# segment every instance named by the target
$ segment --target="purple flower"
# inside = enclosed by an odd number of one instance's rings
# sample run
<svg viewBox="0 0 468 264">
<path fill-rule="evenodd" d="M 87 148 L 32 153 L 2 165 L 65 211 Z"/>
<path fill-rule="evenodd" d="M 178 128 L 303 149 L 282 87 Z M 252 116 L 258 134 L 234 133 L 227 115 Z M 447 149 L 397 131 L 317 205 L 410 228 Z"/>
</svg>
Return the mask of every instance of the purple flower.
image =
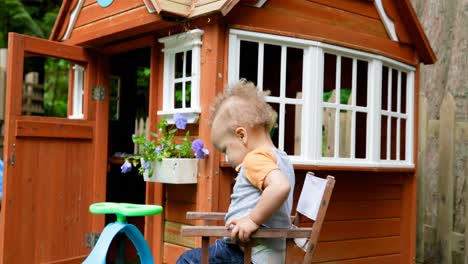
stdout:
<svg viewBox="0 0 468 264">
<path fill-rule="evenodd" d="M 121 173 L 125 173 L 130 172 L 132 168 L 132 164 L 128 161 L 126 160 L 124 164 L 120 167 L 121 169 Z"/>
<path fill-rule="evenodd" d="M 205 156 L 209 154 L 209 150 L 208 149 L 204 149 L 205 148 L 195 151 L 195 157 L 198 159 L 204 159 L 205 157 Z"/>
<path fill-rule="evenodd" d="M 192 144 L 192 150 L 196 151 L 195 152 L 199 150 L 203 149 L 204 145 L 203 141 L 199 140 L 201 139 L 197 139 L 193 141 Z"/>
<path fill-rule="evenodd" d="M 162 152 L 162 148 L 164 147 L 158 146 L 155 148 L 155 153 L 158 154 L 160 154 Z"/>
<path fill-rule="evenodd" d="M 204 143 L 199 139 L 197 139 L 192 142 L 192 149 L 195 153 L 195 157 L 199 159 L 203 159 L 206 157 L 204 156 L 209 154 L 209 150 L 204 148 Z"/>
<path fill-rule="evenodd" d="M 149 170 L 151 167 L 151 162 L 147 162 L 145 161 L 142 165 L 142 166 L 145 170 Z"/>
<path fill-rule="evenodd" d="M 187 118 L 181 114 L 180 113 L 176 113 L 175 115 L 174 113 L 174 123 L 175 123 L 177 128 L 180 129 L 185 129 L 186 127 L 187 122 Z"/>
</svg>

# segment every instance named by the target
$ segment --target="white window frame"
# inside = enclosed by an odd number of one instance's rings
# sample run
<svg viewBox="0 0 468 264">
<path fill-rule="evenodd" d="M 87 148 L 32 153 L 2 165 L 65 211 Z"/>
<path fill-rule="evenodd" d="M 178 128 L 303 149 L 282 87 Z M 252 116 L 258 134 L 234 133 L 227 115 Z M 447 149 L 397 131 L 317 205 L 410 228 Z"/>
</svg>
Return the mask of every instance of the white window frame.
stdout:
<svg viewBox="0 0 468 264">
<path fill-rule="evenodd" d="M 414 168 L 413 154 L 414 128 L 414 74 L 415 68 L 392 59 L 383 56 L 315 41 L 255 32 L 233 29 L 229 29 L 228 68 L 228 84 L 233 85 L 239 78 L 240 41 L 243 40 L 304 49 L 302 92 L 302 113 L 310 113 L 302 116 L 301 145 L 301 155 L 290 156 L 293 164 L 334 166 L 373 167 L 385 167 Z M 331 103 L 323 102 L 323 66 L 325 53 L 330 53 L 339 56 L 345 56 L 353 59 L 353 66 L 359 60 L 368 61 L 367 98 L 367 107 L 356 106 L 355 94 L 357 90 L 353 86 L 353 105 L 341 105 L 336 100 L 338 109 L 367 112 L 366 159 L 332 157 L 332 158 L 322 157 L 322 115 L 324 107 Z M 405 72 L 407 76 L 406 117 L 405 160 L 380 160 L 381 133 L 380 126 L 382 112 L 381 107 L 381 97 L 382 65 Z M 257 84 L 260 88 L 263 83 L 263 52 L 259 52 L 257 79 Z M 279 146 L 284 139 L 284 134 L 279 133 Z M 280 115 L 279 120 L 280 132 L 282 121 Z M 353 136 L 351 146 L 355 145 L 355 140 Z M 350 151 L 355 153 L 355 148 Z M 277 101 L 283 101 L 279 97 Z"/>
<path fill-rule="evenodd" d="M 258 33 L 245 31 L 233 30 L 231 29 L 229 44 L 229 61 L 235 61 L 236 67 L 228 67 L 228 83 L 232 84 L 239 80 L 240 46 L 240 41 L 243 40 L 257 42 L 259 43 L 258 62 L 258 68 L 256 84 L 259 89 L 263 89 L 263 66 L 264 44 L 270 44 L 280 46 L 281 48 L 280 93 L 279 96 L 266 96 L 266 102 L 275 103 L 279 104 L 280 110 L 278 114 L 278 149 L 284 149 L 284 137 L 285 133 L 284 129 L 285 119 L 285 115 L 281 113 L 285 113 L 285 105 L 288 104 L 299 105 L 302 107 L 301 112 L 309 111 L 308 107 L 305 103 L 304 99 L 307 95 L 305 81 L 308 77 L 305 70 L 307 68 L 303 65 L 302 84 L 302 98 L 286 98 L 286 67 L 284 67 L 287 59 L 286 50 L 288 47 L 302 49 L 304 50 L 303 59 L 303 63 L 306 63 L 307 53 L 307 46 L 302 43 L 289 41 L 287 37 L 274 36 L 274 38 L 262 38 L 257 36 Z M 301 155 L 289 156 L 297 160 L 303 159 L 303 155 L 302 153 L 306 148 L 306 144 L 304 140 L 307 134 L 308 128 L 302 128 L 300 136 L 301 140 Z M 306 125 L 304 118 L 302 114 L 301 121 L 302 126 Z M 236 32 L 241 32 L 241 34 L 236 34 Z M 234 47 L 231 43 L 236 43 Z"/>
<path fill-rule="evenodd" d="M 324 49 L 324 54 L 326 53 L 331 54 L 336 56 L 336 63 L 335 88 L 336 92 L 335 102 L 322 102 L 321 112 L 326 108 L 335 110 L 334 146 L 335 145 L 333 157 L 322 157 L 325 161 L 339 159 L 350 159 L 354 161 L 367 160 L 367 158 L 355 158 L 355 142 L 356 114 L 357 112 L 369 114 L 369 98 L 367 98 L 367 106 L 356 106 L 357 72 L 357 64 L 359 60 L 368 62 L 368 69 L 370 64 L 369 61 L 345 54 L 331 50 Z M 339 157 L 340 147 L 339 141 L 340 137 L 340 114 L 341 110 L 350 111 L 352 112 L 351 121 L 351 129 L 350 156 L 349 158 Z M 341 93 L 341 57 L 346 57 L 352 59 L 352 71 L 351 104 L 341 104 L 339 96 Z M 323 82 L 321 88 L 323 94 Z M 369 152 L 366 148 L 366 154 Z M 318 156 L 322 156 L 320 152 Z M 323 68 L 322 70 L 322 77 L 323 75 Z M 321 123 L 323 124 L 323 119 Z M 322 149 L 320 145 L 320 150 Z"/>
<path fill-rule="evenodd" d="M 381 159 L 379 154 L 379 159 L 381 163 L 387 164 L 404 163 L 406 159 L 413 160 L 413 148 L 411 144 L 410 148 L 406 143 L 409 139 L 412 144 L 412 139 L 409 135 L 410 133 L 406 132 L 405 139 L 405 160 L 400 159 L 401 128 L 401 123 L 403 119 L 406 124 L 406 130 L 413 131 L 414 111 L 411 102 L 414 102 L 414 89 L 408 89 L 408 85 L 414 86 L 414 72 L 410 72 L 390 64 L 385 63 L 381 65 L 388 68 L 387 110 L 380 108 L 380 116 L 387 116 L 387 124 L 381 124 L 382 127 L 386 126 L 387 133 L 386 159 Z M 397 118 L 396 129 L 396 160 L 391 160 L 391 147 L 392 143 L 391 138 L 391 118 Z M 392 96 L 392 75 L 393 70 L 397 70 L 398 77 L 397 78 L 397 107 L 396 111 L 392 111 L 392 100 L 394 99 Z M 402 82 L 401 77 L 402 72 L 406 73 L 406 102 L 401 102 L 401 86 Z M 401 113 L 401 107 L 402 103 L 406 103 L 406 113 Z"/>
<path fill-rule="evenodd" d="M 169 123 L 174 123 L 173 116 L 176 113 L 182 113 L 187 119 L 188 123 L 197 123 L 201 111 L 200 104 L 200 74 L 201 52 L 201 46 L 202 44 L 201 37 L 205 31 L 199 29 L 195 29 L 190 31 L 162 38 L 159 39 L 159 42 L 164 44 L 164 58 L 163 91 L 163 103 L 162 110 L 158 111 L 157 114 L 166 118 Z M 191 102 L 190 107 L 176 108 L 174 106 L 174 95 L 175 97 L 174 85 L 176 81 L 182 82 L 184 87 L 182 91 L 185 91 L 185 83 L 189 81 L 191 82 Z M 183 77 L 176 80 L 174 70 L 176 53 L 184 52 Z M 187 51 L 192 51 L 191 66 L 191 77 L 185 77 L 186 55 Z"/>
<path fill-rule="evenodd" d="M 74 74 L 73 85 L 72 90 L 73 88 L 72 95 L 73 93 L 72 108 L 72 114 L 67 117 L 70 119 L 83 119 L 84 117 L 83 110 L 84 80 L 84 72 L 85 68 L 84 67 L 77 64 L 75 64 L 72 69 Z"/>
</svg>

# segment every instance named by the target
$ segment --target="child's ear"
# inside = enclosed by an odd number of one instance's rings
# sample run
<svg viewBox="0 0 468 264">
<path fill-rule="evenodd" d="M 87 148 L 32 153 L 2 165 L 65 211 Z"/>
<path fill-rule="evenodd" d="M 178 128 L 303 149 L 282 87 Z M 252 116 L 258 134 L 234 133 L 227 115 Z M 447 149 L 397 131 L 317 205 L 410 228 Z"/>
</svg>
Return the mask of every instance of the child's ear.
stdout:
<svg viewBox="0 0 468 264">
<path fill-rule="evenodd" d="M 235 130 L 236 137 L 240 139 L 243 143 L 244 144 L 248 143 L 247 142 L 247 132 L 245 128 L 243 127 L 237 127 Z"/>
</svg>

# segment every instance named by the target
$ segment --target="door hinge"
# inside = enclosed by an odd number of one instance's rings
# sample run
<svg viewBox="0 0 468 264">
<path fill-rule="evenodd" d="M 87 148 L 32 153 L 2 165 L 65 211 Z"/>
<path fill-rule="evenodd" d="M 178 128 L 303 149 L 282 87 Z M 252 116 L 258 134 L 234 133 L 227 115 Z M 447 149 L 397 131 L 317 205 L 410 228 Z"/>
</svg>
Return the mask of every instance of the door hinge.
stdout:
<svg viewBox="0 0 468 264">
<path fill-rule="evenodd" d="M 15 152 L 12 152 L 10 156 L 10 165 L 13 166 L 15 165 Z"/>
<path fill-rule="evenodd" d="M 100 234 L 98 233 L 86 233 L 85 246 L 88 248 L 93 248 L 96 244 L 99 238 Z"/>
<path fill-rule="evenodd" d="M 105 87 L 103 86 L 94 86 L 92 89 L 92 99 L 97 100 L 104 100 L 105 96 Z"/>
<path fill-rule="evenodd" d="M 11 152 L 10 159 L 9 161 L 11 166 L 14 166 L 15 164 L 15 154 L 14 150 L 16 147 L 16 143 L 13 143 L 12 145 L 13 151 Z"/>
</svg>

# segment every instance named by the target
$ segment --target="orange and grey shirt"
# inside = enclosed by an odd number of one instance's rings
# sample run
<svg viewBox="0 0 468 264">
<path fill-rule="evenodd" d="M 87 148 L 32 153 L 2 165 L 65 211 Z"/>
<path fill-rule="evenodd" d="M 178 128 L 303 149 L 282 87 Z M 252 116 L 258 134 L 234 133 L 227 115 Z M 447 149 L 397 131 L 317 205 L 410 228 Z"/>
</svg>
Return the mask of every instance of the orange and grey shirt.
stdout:
<svg viewBox="0 0 468 264">
<path fill-rule="evenodd" d="M 226 222 L 232 219 L 238 219 L 250 213 L 254 208 L 259 200 L 263 190 L 263 184 L 268 174 L 274 170 L 279 170 L 288 177 L 292 189 L 293 191 L 295 182 L 294 170 L 286 153 L 275 148 L 259 148 L 248 153 L 239 167 L 238 173 L 231 197 L 231 202 L 227 213 L 225 217 Z M 293 200 L 293 193 L 291 190 L 288 197 L 284 204 L 261 226 L 272 228 L 287 228 L 291 227 L 291 223 L 290 218 Z M 285 250 L 285 239 L 259 239 L 257 242 L 275 250 Z"/>
</svg>

